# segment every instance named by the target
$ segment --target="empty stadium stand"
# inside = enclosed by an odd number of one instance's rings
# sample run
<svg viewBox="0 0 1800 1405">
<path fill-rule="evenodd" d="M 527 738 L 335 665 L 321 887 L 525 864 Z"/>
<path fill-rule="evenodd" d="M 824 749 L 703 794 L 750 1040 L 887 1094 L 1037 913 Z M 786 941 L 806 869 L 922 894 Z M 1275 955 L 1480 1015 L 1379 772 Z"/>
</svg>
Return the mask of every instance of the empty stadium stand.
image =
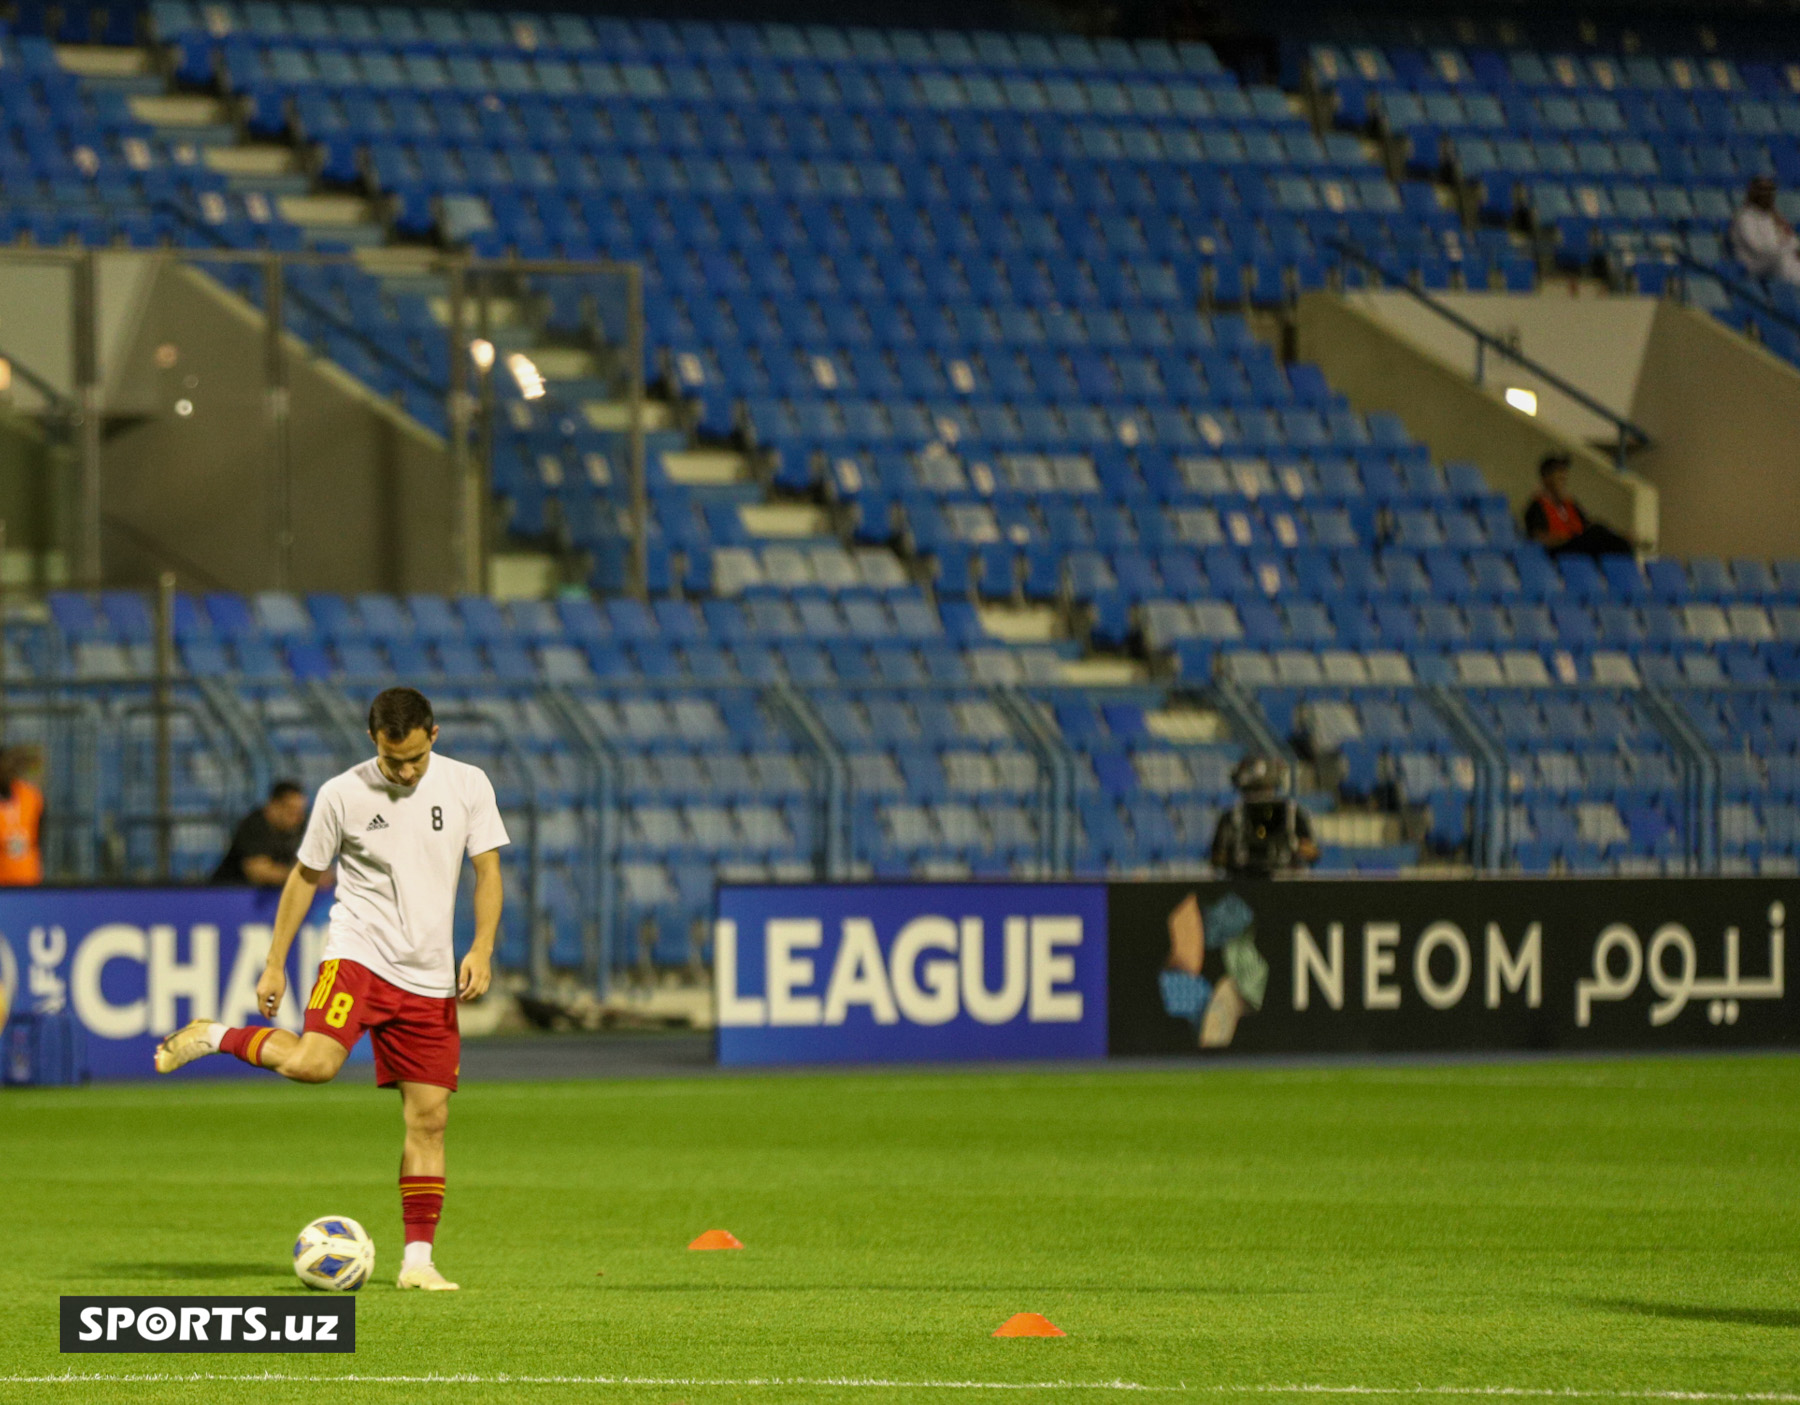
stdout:
<svg viewBox="0 0 1800 1405">
<path fill-rule="evenodd" d="M 1777 207 L 1791 222 L 1800 210 L 1800 88 L 1793 68 L 1755 47 L 1740 55 L 1691 47 L 1661 54 L 1567 42 L 1542 49 L 1498 38 L 1472 43 L 1443 33 L 1441 43 L 1295 43 L 1304 53 L 1304 79 L 1338 128 L 1381 136 L 1408 173 L 1444 181 L 1476 221 L 1474 261 L 1424 260 L 1397 269 L 1429 289 L 1488 286 L 1491 269 L 1479 251 L 1501 248 L 1506 287 L 1533 287 L 1536 262 L 1578 272 L 1600 270 L 1619 290 L 1678 295 L 1760 340 L 1790 361 L 1800 360 L 1800 293 L 1788 285 L 1749 278 L 1730 258 L 1725 232 L 1752 176 L 1770 176 L 1783 184 Z M 1522 229 L 1533 237 L 1530 255 L 1504 252 Z"/>
<path fill-rule="evenodd" d="M 1598 267 L 1651 292 L 1718 258 L 1718 228 L 1746 171 L 1787 169 L 1800 100 L 1776 64 L 1313 44 L 1290 91 L 1240 82 L 1206 46 L 1038 36 L 630 21 L 424 9 L 157 0 L 146 21 L 153 62 L 108 65 L 18 26 L 0 40 L 0 239 L 336 250 L 440 240 L 492 257 L 630 260 L 644 268 L 647 375 L 660 390 L 649 463 L 651 599 L 623 599 L 621 431 L 585 410 L 601 391 L 578 375 L 531 399 L 504 379 L 491 485 L 510 531 L 587 554 L 591 592 L 555 600 L 220 593 L 178 600 L 177 869 L 195 877 L 211 866 L 231 814 L 277 773 L 314 783 L 359 755 L 363 698 L 401 676 L 438 700 L 449 749 L 492 768 L 516 838 L 505 960 L 579 969 L 700 960 L 714 879 L 1191 872 L 1201 865 L 1237 759 L 1254 748 L 1293 756 L 1331 871 L 1383 873 L 1429 864 L 1530 872 L 1795 872 L 1800 562 L 1549 559 L 1471 464 L 1435 463 L 1393 415 L 1357 413 L 1314 367 L 1280 359 L 1258 314 L 1358 271 L 1335 266 L 1339 240 L 1428 287 L 1533 288 L 1544 260 Z M 8 634 L 9 731 L 50 747 L 59 872 L 145 874 L 158 839 L 143 753 L 153 634 L 143 597 L 115 591 L 16 608 Z M 289 328 L 428 426 L 442 428 L 449 353 L 435 287 L 352 266 L 295 270 Z M 512 333 L 527 348 L 580 326 L 617 347 L 620 311 L 603 281 L 569 274 Z M 255 302 L 257 274 L 220 275 Z"/>
</svg>

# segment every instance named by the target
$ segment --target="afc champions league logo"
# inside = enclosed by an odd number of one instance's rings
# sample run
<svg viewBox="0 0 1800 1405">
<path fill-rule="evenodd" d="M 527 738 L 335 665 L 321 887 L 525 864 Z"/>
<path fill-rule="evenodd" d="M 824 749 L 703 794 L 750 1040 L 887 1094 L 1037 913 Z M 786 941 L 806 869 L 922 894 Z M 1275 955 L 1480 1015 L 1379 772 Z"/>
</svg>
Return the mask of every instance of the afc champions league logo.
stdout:
<svg viewBox="0 0 1800 1405">
<path fill-rule="evenodd" d="M 15 1012 L 31 1011 L 40 1014 L 57 1014 L 65 1008 L 67 994 L 66 983 L 57 972 L 68 951 L 68 940 L 61 926 L 33 926 L 29 932 L 25 948 L 31 964 L 28 980 L 22 981 L 18 960 L 5 933 L 0 931 L 0 1017 Z"/>
<path fill-rule="evenodd" d="M 59 925 L 30 927 L 25 946 L 30 963 L 29 977 L 22 981 L 18 960 L 5 933 L 0 931 L 0 1015 L 29 1012 L 41 1015 L 61 1014 L 68 1002 L 67 982 L 60 969 L 69 953 L 69 942 L 64 928 Z"/>
</svg>

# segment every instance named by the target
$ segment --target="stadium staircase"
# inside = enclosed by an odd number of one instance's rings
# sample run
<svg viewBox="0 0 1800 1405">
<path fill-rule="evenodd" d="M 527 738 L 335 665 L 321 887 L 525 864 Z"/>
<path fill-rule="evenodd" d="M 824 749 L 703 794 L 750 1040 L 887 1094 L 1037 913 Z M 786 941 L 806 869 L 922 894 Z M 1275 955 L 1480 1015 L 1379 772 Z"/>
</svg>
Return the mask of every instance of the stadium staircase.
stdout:
<svg viewBox="0 0 1800 1405">
<path fill-rule="evenodd" d="M 424 270 L 437 243 L 418 236 L 460 233 L 454 199 L 441 211 L 439 228 L 405 227 L 405 210 L 369 189 L 355 160 L 306 140 L 282 104 L 221 93 L 216 71 L 207 63 L 151 43 L 140 46 L 58 46 L 58 63 L 93 89 L 122 95 L 168 150 L 225 178 L 225 191 L 200 194 L 197 212 L 201 226 L 224 224 L 240 213 L 255 225 L 277 219 L 290 227 L 304 249 L 362 253 L 377 296 L 389 304 L 412 305 L 416 328 L 421 301 L 434 325 L 448 328 L 450 313 L 443 279 Z M 727 425 L 702 430 L 699 406 L 682 398 L 681 364 L 652 363 L 643 420 L 658 477 L 687 494 L 698 513 L 736 513 L 746 538 L 805 551 L 849 535 L 812 494 L 779 493 Z M 630 417 L 616 377 L 603 377 L 596 363 L 606 351 L 558 334 L 556 309 L 527 296 L 491 299 L 486 330 L 500 360 L 522 353 L 544 380 L 545 395 L 537 405 L 513 400 L 507 407 L 514 428 L 532 429 L 572 418 L 607 437 L 611 452 L 580 454 L 581 466 L 595 486 L 612 486 L 624 467 L 618 444 Z M 502 594 L 542 595 L 568 583 L 617 592 L 625 583 L 627 550 L 623 540 L 608 542 L 604 562 L 592 562 L 573 541 L 553 499 L 545 504 L 502 499 L 497 517 L 510 528 L 496 544 L 492 573 Z M 1041 642 L 1067 637 L 1062 621 L 1041 607 L 990 611 L 1003 638 Z M 409 407 L 440 434 L 446 427 L 437 407 L 414 395 Z M 254 270 L 227 276 L 252 301 L 261 301 Z M 348 373 L 369 369 L 352 344 L 335 348 Z M 1142 671 L 1127 663 L 1088 675 L 1128 682 Z M 608 334 L 619 337 L 619 289 L 608 289 Z M 664 561 L 655 561 L 652 585 L 665 592 L 670 586 Z M 547 467 L 537 466 L 555 487 L 563 466 Z M 299 271 L 304 301 L 309 275 Z"/>
<path fill-rule="evenodd" d="M 305 247 L 336 251 L 384 249 L 393 257 L 369 258 L 366 265 L 386 299 L 425 298 L 437 323 L 448 326 L 448 312 L 442 283 L 409 270 L 406 252 L 430 247 L 404 238 L 390 201 L 368 198 L 364 174 L 343 153 L 306 142 L 279 102 L 218 96 L 217 72 L 202 59 L 149 44 L 137 49 L 62 45 L 59 62 L 91 86 L 128 94 L 133 114 L 148 122 L 171 151 L 193 150 L 208 169 L 221 174 L 253 223 L 277 216 L 296 228 Z M 692 355 L 653 363 L 645 420 L 660 473 L 670 485 L 690 490 L 699 513 L 736 512 L 749 539 L 805 547 L 836 539 L 852 546 L 854 523 L 822 506 L 810 483 L 800 482 L 796 493 L 771 482 L 767 456 L 743 451 L 731 426 L 715 414 L 710 430 L 698 423 L 708 407 L 682 397 L 688 379 L 703 381 L 705 373 Z M 543 308 L 534 316 L 514 300 L 496 303 L 490 335 L 501 356 L 522 351 L 547 381 L 544 405 L 510 406 L 516 424 L 574 414 L 595 430 L 618 433 L 629 411 L 597 380 L 591 352 L 552 341 Z M 1049 644 L 1075 633 L 1063 611 L 1043 605 L 989 601 L 982 615 L 997 640 Z M 538 586 L 585 577 L 543 554 L 521 558 L 519 547 L 552 538 L 529 508 L 517 514 L 528 536 L 501 546 L 501 573 Z M 1065 657 L 1061 675 L 1072 681 L 1127 683 L 1143 679 L 1142 663 L 1116 655 L 1086 668 Z M 219 224 L 227 219 L 225 202 L 201 196 L 201 220 Z M 594 585 L 614 591 L 622 584 L 617 561 Z M 447 206 L 440 214 L 443 234 L 457 230 L 457 213 Z M 609 463 L 592 471 L 606 482 L 619 466 Z M 660 570 L 654 584 L 665 590 L 670 584 Z"/>
</svg>

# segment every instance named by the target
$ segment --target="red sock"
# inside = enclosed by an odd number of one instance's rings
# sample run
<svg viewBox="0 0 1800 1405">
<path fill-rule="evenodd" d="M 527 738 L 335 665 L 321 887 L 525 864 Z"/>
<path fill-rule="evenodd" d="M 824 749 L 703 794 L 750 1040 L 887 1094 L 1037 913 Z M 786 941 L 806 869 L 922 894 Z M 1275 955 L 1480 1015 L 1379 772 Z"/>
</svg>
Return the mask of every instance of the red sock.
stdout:
<svg viewBox="0 0 1800 1405">
<path fill-rule="evenodd" d="M 229 1054 L 254 1067 L 260 1067 L 260 1052 L 267 1040 L 275 1031 L 273 1026 L 229 1028 L 220 1040 L 220 1051 Z"/>
<path fill-rule="evenodd" d="M 405 1242 L 432 1242 L 441 1213 L 446 1183 L 442 1177 L 400 1175 L 399 1182 L 403 1217 Z"/>
</svg>

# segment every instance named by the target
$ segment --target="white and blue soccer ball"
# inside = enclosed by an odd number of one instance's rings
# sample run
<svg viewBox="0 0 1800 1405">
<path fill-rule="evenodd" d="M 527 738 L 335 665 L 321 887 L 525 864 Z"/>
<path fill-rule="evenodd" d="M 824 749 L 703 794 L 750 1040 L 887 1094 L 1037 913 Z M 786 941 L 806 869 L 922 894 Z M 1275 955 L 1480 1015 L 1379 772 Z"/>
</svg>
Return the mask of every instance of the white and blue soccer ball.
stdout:
<svg viewBox="0 0 1800 1405">
<path fill-rule="evenodd" d="M 350 1217 L 333 1215 L 316 1219 L 302 1229 L 294 1245 L 294 1265 L 297 1276 L 309 1288 L 331 1291 L 355 1291 L 366 1283 L 374 1267 L 375 1245 L 361 1224 Z"/>
</svg>

